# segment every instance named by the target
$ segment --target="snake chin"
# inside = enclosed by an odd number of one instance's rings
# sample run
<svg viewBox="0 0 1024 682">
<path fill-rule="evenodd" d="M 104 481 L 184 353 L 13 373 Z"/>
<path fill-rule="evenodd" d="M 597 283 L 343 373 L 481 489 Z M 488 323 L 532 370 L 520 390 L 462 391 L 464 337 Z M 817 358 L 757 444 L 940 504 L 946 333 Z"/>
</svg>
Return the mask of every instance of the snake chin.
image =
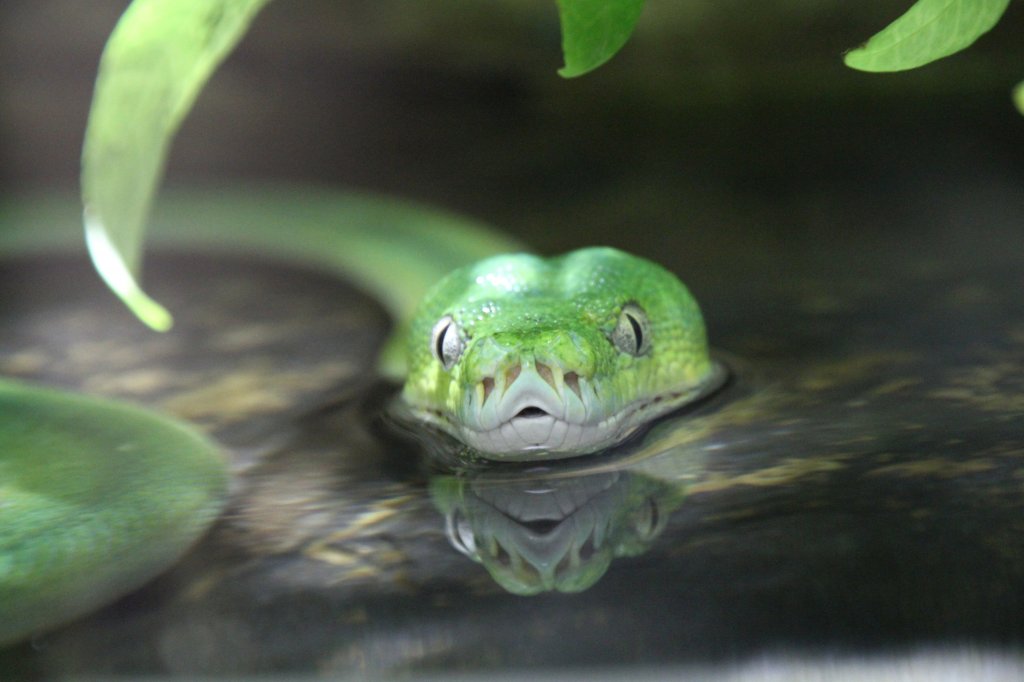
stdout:
<svg viewBox="0 0 1024 682">
<path fill-rule="evenodd" d="M 601 424 L 590 424 L 574 423 L 542 411 L 538 408 L 532 408 L 540 412 L 520 413 L 496 427 L 485 430 L 461 429 L 460 434 L 463 441 L 473 449 L 491 454 L 496 458 L 509 460 L 526 459 L 537 459 L 541 453 L 549 453 L 551 459 L 568 457 L 592 452 L 621 437 L 615 423 Z"/>
<path fill-rule="evenodd" d="M 696 382 L 685 384 L 671 391 L 634 400 L 614 411 L 603 409 L 590 382 L 582 378 L 578 380 L 578 390 L 563 390 L 557 381 L 552 384 L 528 370 L 523 370 L 512 387 L 497 386 L 490 391 L 466 392 L 467 398 L 461 409 L 451 412 L 431 407 L 421 408 L 406 404 L 405 408 L 415 420 L 429 423 L 453 437 L 485 459 L 514 462 L 559 460 L 590 454 L 618 445 L 646 424 L 710 394 L 722 386 L 727 376 L 725 367 L 715 362 L 706 375 Z"/>
</svg>

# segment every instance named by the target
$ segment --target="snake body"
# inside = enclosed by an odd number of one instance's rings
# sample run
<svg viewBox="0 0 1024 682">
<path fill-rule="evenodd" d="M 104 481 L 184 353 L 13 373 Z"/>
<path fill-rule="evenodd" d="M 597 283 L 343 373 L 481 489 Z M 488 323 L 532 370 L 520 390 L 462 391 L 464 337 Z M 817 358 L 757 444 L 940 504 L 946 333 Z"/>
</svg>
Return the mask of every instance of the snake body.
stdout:
<svg viewBox="0 0 1024 682">
<path fill-rule="evenodd" d="M 13 641 L 91 610 L 149 580 L 177 558 L 214 519 L 222 508 L 227 482 L 224 462 L 216 446 L 186 426 L 124 404 L 3 381 L 0 388 L 0 644 Z"/>
<path fill-rule="evenodd" d="M 587 248 L 551 260 L 523 254 L 492 256 L 515 245 L 509 240 L 464 222 L 399 204 L 328 194 L 254 192 L 250 189 L 234 195 L 224 191 L 166 199 L 154 218 L 156 241 L 212 251 L 257 251 L 350 275 L 385 302 L 396 317 L 399 342 L 383 350 L 389 375 L 406 374 L 401 400 L 410 416 L 446 431 L 491 459 L 552 459 L 590 453 L 619 442 L 644 423 L 705 394 L 722 376 L 709 356 L 701 314 L 691 295 L 675 276 L 651 262 L 610 248 Z M 143 583 L 175 560 L 213 520 L 224 502 L 226 474 L 216 447 L 185 426 L 133 408 L 0 380 L 0 644 L 12 642 L 70 619 Z M 0 253 L 50 250 L 70 240 L 53 235 L 54 226 L 70 227 L 79 219 L 71 201 L 55 212 L 52 201 L 0 206 L 1 221 L 18 229 L 0 231 Z"/>
</svg>

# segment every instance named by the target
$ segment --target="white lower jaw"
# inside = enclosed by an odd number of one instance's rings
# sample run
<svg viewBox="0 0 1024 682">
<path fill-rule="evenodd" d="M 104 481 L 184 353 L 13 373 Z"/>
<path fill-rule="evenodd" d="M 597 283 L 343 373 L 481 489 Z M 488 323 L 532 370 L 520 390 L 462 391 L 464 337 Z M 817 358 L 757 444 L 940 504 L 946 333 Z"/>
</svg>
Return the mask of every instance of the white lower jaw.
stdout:
<svg viewBox="0 0 1024 682">
<path fill-rule="evenodd" d="M 514 417 L 491 429 L 481 430 L 453 422 L 439 411 L 414 411 L 419 419 L 429 422 L 458 439 L 487 459 L 505 461 L 536 461 L 564 459 L 595 452 L 615 445 L 635 431 L 638 426 L 717 390 L 726 379 L 727 373 L 722 365 L 716 363 L 707 377 L 699 384 L 651 399 L 635 402 L 611 416 L 607 416 L 596 422 L 574 423 L 550 414 L 538 417 Z M 540 403 L 536 396 L 520 396 L 523 400 L 515 404 L 516 414 L 524 407 L 537 407 Z M 598 416 L 579 403 L 582 414 L 593 420 Z"/>
<path fill-rule="evenodd" d="M 548 415 L 543 416 L 514 418 L 491 430 L 477 431 L 466 428 L 460 429 L 459 436 L 467 445 L 491 458 L 511 461 L 537 459 L 560 459 L 585 454 L 601 448 L 618 436 L 614 424 L 576 424 Z M 550 453 L 543 457 L 537 457 L 540 452 Z"/>
</svg>

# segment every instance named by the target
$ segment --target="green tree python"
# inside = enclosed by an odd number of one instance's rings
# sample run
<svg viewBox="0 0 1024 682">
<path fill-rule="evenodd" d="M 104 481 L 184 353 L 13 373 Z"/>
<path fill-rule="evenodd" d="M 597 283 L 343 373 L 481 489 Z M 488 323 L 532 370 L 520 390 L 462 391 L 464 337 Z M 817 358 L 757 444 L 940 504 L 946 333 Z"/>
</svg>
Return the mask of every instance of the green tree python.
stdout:
<svg viewBox="0 0 1024 682">
<path fill-rule="evenodd" d="M 338 272 L 378 296 L 397 319 L 395 338 L 382 353 L 382 372 L 405 380 L 398 401 L 402 415 L 450 434 L 484 458 L 498 460 L 553 460 L 594 453 L 623 441 L 643 425 L 708 393 L 721 383 L 723 372 L 709 355 L 701 312 L 685 286 L 671 273 L 650 261 L 610 248 L 586 248 L 548 259 L 516 252 L 517 244 L 480 226 L 399 202 L 310 191 L 251 190 L 174 194 L 162 201 L 153 220 L 155 242 L 215 252 L 249 251 Z M 226 473 L 218 447 L 187 426 L 138 408 L 3 380 L 0 384 L 0 644 L 13 642 L 78 616 L 144 583 L 172 563 L 215 520 L 226 495 Z M 45 253 L 74 243 L 79 215 L 73 201 L 44 198 L 5 204 L 0 222 L 0 254 Z"/>
</svg>

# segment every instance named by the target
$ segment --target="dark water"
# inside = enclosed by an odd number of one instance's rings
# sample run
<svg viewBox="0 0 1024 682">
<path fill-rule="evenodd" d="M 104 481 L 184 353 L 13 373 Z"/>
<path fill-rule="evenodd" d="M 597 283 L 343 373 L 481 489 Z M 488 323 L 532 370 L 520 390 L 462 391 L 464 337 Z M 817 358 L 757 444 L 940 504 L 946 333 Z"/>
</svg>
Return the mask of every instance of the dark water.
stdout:
<svg viewBox="0 0 1024 682">
<path fill-rule="evenodd" d="M 167 337 L 145 332 L 105 294 L 82 261 L 7 261 L 0 282 L 5 305 L 0 370 L 9 374 L 148 404 L 198 423 L 230 447 L 236 480 L 229 509 L 207 538 L 178 566 L 148 587 L 97 614 L 6 653 L 3 664 L 27 675 L 487 671 L 643 665 L 731 666 L 777 654 L 793 661 L 860 660 L 934 652 L 921 666 L 954 652 L 955 664 L 1015 654 L 1024 632 L 1023 470 L 1024 320 L 1018 269 L 894 271 L 859 287 L 857 277 L 756 282 L 742 303 L 703 302 L 720 356 L 733 369 L 731 384 L 697 408 L 659 423 L 617 452 L 560 465 L 441 468 L 379 416 L 394 390 L 375 381 L 369 360 L 385 336 L 386 318 L 369 299 L 322 277 L 254 263 L 177 256 L 155 258 L 149 270 L 154 292 L 184 316 Z"/>
</svg>

